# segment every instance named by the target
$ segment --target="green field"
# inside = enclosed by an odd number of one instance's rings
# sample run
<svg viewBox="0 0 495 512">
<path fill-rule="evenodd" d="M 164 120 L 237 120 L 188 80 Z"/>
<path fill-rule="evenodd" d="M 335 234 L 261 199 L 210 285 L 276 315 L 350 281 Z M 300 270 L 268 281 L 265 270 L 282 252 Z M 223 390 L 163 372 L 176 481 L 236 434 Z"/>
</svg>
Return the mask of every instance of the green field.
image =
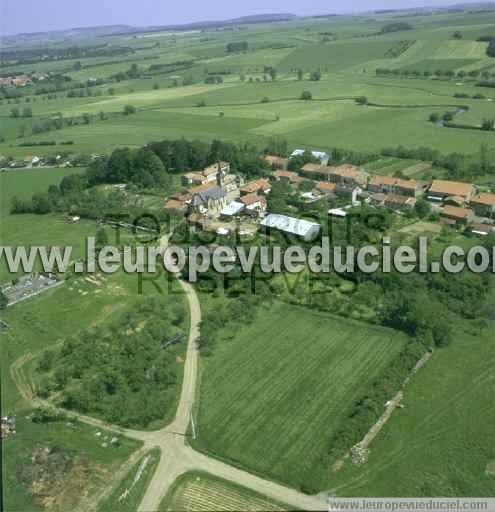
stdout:
<svg viewBox="0 0 495 512">
<path fill-rule="evenodd" d="M 29 199 L 33 193 L 40 192 L 45 192 L 51 184 L 58 185 L 64 176 L 82 173 L 86 169 L 78 168 L 40 168 L 36 169 L 21 169 L 10 171 L 0 172 L 0 184 L 1 216 L 9 215 L 12 198 L 16 196 L 21 199 Z"/>
<path fill-rule="evenodd" d="M 495 361 L 494 351 L 495 331 L 492 321 L 489 328 L 479 335 L 467 335 L 461 332 L 451 347 L 438 352 L 408 388 L 404 404 L 405 408 L 397 412 L 373 444 L 368 464 L 360 469 L 348 464 L 332 479 L 331 491 L 341 496 L 493 496 L 495 491 L 495 477 L 493 472 L 495 459 L 495 421 L 491 398 L 495 391 L 494 367 Z"/>
<path fill-rule="evenodd" d="M 203 374 L 198 424 L 199 438 L 197 444 L 201 449 L 234 463 L 292 485 L 323 489 L 328 482 L 328 468 L 324 462 L 330 436 L 339 426 L 350 403 L 366 392 L 366 386 L 400 350 L 405 339 L 395 332 L 318 314 L 289 305 L 278 304 L 261 312 L 253 325 L 246 326 L 239 331 L 221 333 L 221 340 L 212 357 L 203 360 Z"/>
<path fill-rule="evenodd" d="M 21 159 L 29 155 L 97 158 L 123 146 L 137 148 L 156 140 L 177 139 L 255 143 L 261 151 L 272 138 L 286 140 L 288 149 L 346 150 L 377 155 L 362 166 L 372 175 L 402 175 L 421 180 L 457 175 L 447 164 L 378 155 L 384 148 L 429 149 L 472 156 L 459 172 L 463 178 L 493 189 L 493 169 L 478 169 L 482 144 L 491 156 L 495 155 L 495 132 L 479 130 L 484 120 L 495 119 L 495 89 L 476 85 L 487 74 L 495 84 L 495 59 L 487 54 L 488 43 L 477 38 L 495 35 L 495 10 L 423 13 L 386 12 L 298 19 L 272 24 L 249 24 L 218 29 L 99 36 L 97 32 L 73 41 L 55 34 L 29 42 L 22 39 L 5 45 L 6 49 L 62 49 L 72 45 L 101 47 L 104 55 L 2 64 L 2 74 L 38 71 L 67 76 L 49 92 L 39 90 L 53 79 L 15 90 L 9 98 L 0 90 L 0 156 Z M 215 333 L 211 350 L 201 351 L 199 384 L 194 413 L 198 436 L 192 447 L 241 468 L 308 493 L 323 491 L 339 496 L 495 496 L 495 370 L 494 294 L 488 295 L 477 319 L 458 318 L 452 344 L 435 350 L 431 360 L 408 384 L 403 403 L 373 442 L 368 463 L 357 468 L 348 459 L 339 470 L 329 458 L 331 437 L 345 429 L 351 410 L 358 416 L 374 399 L 374 383 L 409 340 L 402 333 L 370 324 L 381 321 L 380 288 L 367 304 L 359 303 L 361 287 L 338 278 L 320 299 L 331 315 L 281 302 L 258 305 L 255 321 L 231 322 Z M 0 354 L 2 414 L 16 414 L 19 434 L 3 443 L 3 488 L 8 512 L 136 511 L 159 461 L 159 452 L 138 452 L 139 444 L 120 437 L 114 445 L 109 436 L 65 416 L 37 424 L 32 400 L 70 359 L 59 358 L 60 367 L 40 371 L 39 362 L 48 349 L 56 352 L 66 340 L 93 329 L 119 338 L 100 360 L 48 395 L 55 404 L 73 390 L 89 389 L 107 371 L 115 373 L 135 335 L 144 330 L 138 353 L 145 358 L 163 333 L 166 316 L 121 332 L 126 320 L 157 290 L 151 281 L 144 283 L 144 296 L 140 295 L 136 274 L 97 275 L 97 285 L 83 275 L 71 276 L 62 286 L 2 311 Z M 0 172 L 0 243 L 7 246 L 73 246 L 72 261 L 84 255 L 86 238 L 97 232 L 96 221 L 66 222 L 65 213 L 10 215 L 13 196 L 26 199 L 84 168 L 38 168 Z M 189 472 L 178 479 L 162 503 L 161 510 L 283 510 L 288 507 L 210 475 Z M 480 241 L 442 227 L 435 217 L 394 216 L 387 233 L 408 244 L 422 234 L 430 233 L 435 256 L 449 243 L 468 248 Z M 185 343 L 169 350 L 174 380 L 163 399 L 169 402 L 148 423 L 131 425 L 148 430 L 161 428 L 173 417 L 182 381 Z M 174 173 L 169 190 L 129 191 L 127 205 L 160 213 L 167 195 L 182 189 L 180 173 Z M 108 419 L 104 405 L 113 405 L 111 420 L 119 424 L 119 407 L 134 411 L 158 403 L 143 389 L 133 400 L 95 400 L 85 413 Z M 170 310 L 185 297 L 176 295 L 177 282 L 161 275 L 163 307 Z M 454 118 L 467 129 L 441 127 L 429 121 L 431 113 L 454 112 L 462 107 L 467 110 Z M 158 357 L 142 365 L 121 366 L 140 383 L 162 359 Z M 205 319 L 217 307 L 222 314 L 223 298 L 204 296 L 202 304 Z M 306 303 L 293 278 L 294 290 L 277 294 L 278 300 Z M 384 26 L 406 21 L 411 30 L 383 31 Z M 229 53 L 227 44 L 247 42 L 247 50 Z M 15 278 L 0 261 L 0 282 Z M 494 284 L 487 280 L 474 292 L 470 282 L 463 283 L 470 294 Z M 151 456 L 138 483 L 134 481 L 146 456 Z M 274 285 L 288 285 L 285 273 L 273 279 Z M 186 315 L 176 328 L 186 333 Z M 448 303 L 453 309 L 471 296 Z M 355 401 L 369 399 L 356 413 Z M 134 106 L 135 113 L 124 115 L 125 106 Z M 67 97 L 72 85 L 78 97 Z M 124 347 L 117 358 L 107 355 Z M 313 99 L 300 99 L 307 90 Z M 115 232 L 107 230 L 112 245 Z"/>
</svg>

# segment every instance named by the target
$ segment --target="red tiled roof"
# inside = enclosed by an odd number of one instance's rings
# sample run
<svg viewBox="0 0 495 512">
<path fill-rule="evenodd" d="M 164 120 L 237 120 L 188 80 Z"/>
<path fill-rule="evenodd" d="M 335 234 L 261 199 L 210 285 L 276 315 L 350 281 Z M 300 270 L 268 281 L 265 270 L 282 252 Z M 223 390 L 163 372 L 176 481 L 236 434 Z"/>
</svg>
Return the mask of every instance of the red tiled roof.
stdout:
<svg viewBox="0 0 495 512">
<path fill-rule="evenodd" d="M 247 195 L 242 197 L 238 200 L 241 202 L 245 205 L 248 206 L 255 203 L 259 202 L 266 205 L 266 201 L 265 197 L 257 195 L 258 194 L 249 194 Z"/>
<path fill-rule="evenodd" d="M 465 198 L 472 194 L 474 188 L 472 184 L 468 183 L 457 182 L 441 180 L 434 180 L 430 188 L 430 194 L 441 194 L 451 196 L 460 196 Z"/>
<path fill-rule="evenodd" d="M 319 182 L 316 186 L 315 188 L 320 191 L 323 192 L 334 192 L 337 188 L 335 183 L 325 182 Z"/>
<path fill-rule="evenodd" d="M 495 206 L 495 194 L 486 193 L 482 193 L 472 199 L 471 203 L 479 205 L 490 206 Z"/>
<path fill-rule="evenodd" d="M 461 220 L 467 219 L 473 213 L 471 209 L 464 208 L 452 206 L 445 206 L 442 211 L 442 215 L 445 216 Z"/>
<path fill-rule="evenodd" d="M 265 191 L 271 189 L 271 186 L 268 180 L 264 179 L 260 179 L 255 181 L 248 183 L 241 188 L 241 191 L 247 193 L 252 193 L 257 192 L 260 190 Z"/>
</svg>

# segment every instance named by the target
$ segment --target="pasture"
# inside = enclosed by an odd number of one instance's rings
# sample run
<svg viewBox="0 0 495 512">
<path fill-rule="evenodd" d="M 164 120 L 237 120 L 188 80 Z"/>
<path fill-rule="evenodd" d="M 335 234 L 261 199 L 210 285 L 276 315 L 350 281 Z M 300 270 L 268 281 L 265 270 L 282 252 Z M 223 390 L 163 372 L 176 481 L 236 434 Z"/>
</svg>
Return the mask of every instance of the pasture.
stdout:
<svg viewBox="0 0 495 512">
<path fill-rule="evenodd" d="M 286 506 L 275 503 L 252 491 L 205 473 L 196 472 L 185 474 L 178 478 L 164 499 L 160 507 L 160 512 L 173 512 L 185 510 L 189 512 L 207 512 L 213 510 L 220 512 L 233 512 L 244 510 L 255 512 L 281 511 L 288 510 Z"/>
<path fill-rule="evenodd" d="M 495 332 L 493 322 L 480 333 L 467 333 L 460 329 L 454 343 L 446 349 L 439 350 L 411 383 L 407 390 L 404 402 L 404 408 L 396 412 L 372 445 L 368 464 L 360 468 L 348 464 L 338 473 L 333 476 L 329 490 L 340 496 L 481 496 L 492 497 L 495 491 L 495 479 L 493 469 L 495 465 L 495 418 L 491 398 L 495 392 L 494 365 Z"/>
<path fill-rule="evenodd" d="M 97 494 L 109 484 L 120 467 L 140 445 L 136 442 L 119 436 L 118 442 L 111 445 L 107 435 L 97 436 L 98 430 L 73 420 L 69 417 L 42 423 L 33 423 L 31 410 L 17 415 L 17 433 L 15 437 L 2 442 L 2 452 L 3 504 L 5 510 L 38 512 L 49 509 L 61 512 L 73 509 L 79 505 L 87 510 L 92 504 Z M 12 409 L 6 408 L 1 411 L 12 413 Z"/>
<path fill-rule="evenodd" d="M 29 199 L 33 193 L 46 191 L 50 185 L 58 185 L 63 178 L 67 176 L 84 172 L 85 168 L 37 168 L 33 169 L 20 169 L 0 172 L 0 182 L 1 216 L 9 215 L 12 199 L 16 196 L 21 199 Z"/>
<path fill-rule="evenodd" d="M 199 437 L 195 444 L 202 450 L 233 463 L 294 486 L 323 490 L 328 481 L 329 469 L 324 462 L 330 435 L 339 427 L 347 409 L 353 401 L 365 394 L 367 385 L 403 347 L 404 337 L 393 331 L 315 313 L 285 303 L 261 309 L 254 323 L 234 332 L 222 332 L 213 356 L 203 359 L 201 398 L 198 414 Z"/>
<path fill-rule="evenodd" d="M 9 215 L 12 199 L 16 196 L 22 199 L 27 199 L 37 192 L 45 192 L 50 185 L 59 183 L 64 176 L 84 172 L 81 168 L 72 169 L 54 168 L 41 168 L 37 169 L 23 169 L 12 171 L 7 171 L 0 173 L 0 196 L 1 210 L 0 237 L 1 245 L 14 247 L 21 246 L 73 246 L 73 260 L 84 255 L 85 241 L 88 236 L 94 236 L 97 228 L 95 222 L 83 221 L 78 224 L 68 225 L 61 215 L 34 215 L 30 214 L 14 215 Z M 3 256 L 0 265 L 0 281 L 11 280 L 13 276 L 9 271 Z M 40 270 L 40 264 L 38 260 L 35 267 Z"/>
</svg>

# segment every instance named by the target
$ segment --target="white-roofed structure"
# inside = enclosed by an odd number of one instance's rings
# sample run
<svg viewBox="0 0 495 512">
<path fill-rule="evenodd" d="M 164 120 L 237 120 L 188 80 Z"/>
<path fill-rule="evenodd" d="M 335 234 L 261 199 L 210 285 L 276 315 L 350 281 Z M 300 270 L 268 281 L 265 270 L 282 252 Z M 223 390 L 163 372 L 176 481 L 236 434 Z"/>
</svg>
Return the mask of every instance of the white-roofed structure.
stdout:
<svg viewBox="0 0 495 512">
<path fill-rule="evenodd" d="M 220 213 L 221 216 L 230 217 L 231 217 L 235 216 L 239 214 L 244 210 L 245 206 L 242 202 L 233 201 L 232 202 L 222 209 Z"/>
<path fill-rule="evenodd" d="M 347 212 L 340 208 L 329 209 L 328 213 L 330 216 L 335 217 L 343 218 L 347 217 Z"/>
<path fill-rule="evenodd" d="M 273 229 L 298 236 L 306 241 L 310 241 L 316 238 L 320 232 L 321 226 L 316 223 L 279 214 L 269 214 L 261 223 L 262 226 L 268 229 Z"/>
<path fill-rule="evenodd" d="M 312 156 L 320 161 L 321 165 L 327 165 L 330 159 L 330 157 L 327 153 L 323 152 L 315 151 L 310 151 L 310 152 Z M 290 158 L 299 157 L 297 156 L 302 156 L 305 154 L 306 150 L 302 149 L 295 149 L 290 156 Z"/>
</svg>

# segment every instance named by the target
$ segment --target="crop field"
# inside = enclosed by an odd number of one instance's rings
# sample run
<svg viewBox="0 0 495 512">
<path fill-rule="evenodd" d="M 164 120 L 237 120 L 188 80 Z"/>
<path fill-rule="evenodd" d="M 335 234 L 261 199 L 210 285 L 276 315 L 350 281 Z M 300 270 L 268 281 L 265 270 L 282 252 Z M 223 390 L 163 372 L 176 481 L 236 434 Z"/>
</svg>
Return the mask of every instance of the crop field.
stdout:
<svg viewBox="0 0 495 512">
<path fill-rule="evenodd" d="M 359 43 L 329 43 L 298 49 L 291 53 L 290 55 L 280 62 L 279 67 L 286 72 L 300 68 L 307 72 L 317 69 L 327 72 L 332 72 L 341 71 L 356 65 L 365 65 L 366 61 L 379 59 L 385 56 L 391 45 L 388 41 L 374 41 L 364 45 Z"/>
<path fill-rule="evenodd" d="M 484 101 L 471 99 L 481 90 L 473 79 L 436 80 L 421 78 L 384 78 L 375 76 L 376 67 L 423 72 L 495 70 L 495 60 L 486 55 L 487 43 L 475 41 L 479 36 L 490 34 L 492 12 L 484 15 L 470 13 L 463 15 L 411 16 L 412 30 L 378 35 L 383 25 L 396 19 L 392 15 L 374 18 L 344 17 L 301 23 L 280 23 L 275 30 L 259 24 L 241 33 L 208 33 L 148 34 L 143 38 L 117 37 L 113 43 L 132 48 L 134 52 L 119 58 L 81 58 L 81 69 L 74 69 L 72 62 L 39 63 L 33 66 L 42 71 L 49 66 L 66 73 L 75 81 L 90 77 L 106 80 L 106 84 L 91 88 L 100 95 L 69 98 L 63 93 L 33 96 L 28 103 L 8 100 L 0 103 L 0 115 L 4 120 L 0 134 L 5 140 L 0 146 L 0 153 L 15 156 L 50 153 L 59 150 L 60 142 L 73 141 L 72 151 L 100 153 L 124 145 L 140 145 L 154 139 L 183 137 L 210 140 L 214 138 L 259 141 L 269 136 L 285 137 L 291 145 L 323 149 L 381 150 L 385 147 L 400 145 L 412 148 L 428 145 L 445 153 L 457 151 L 471 154 L 477 152 L 481 144 L 491 144 L 491 134 L 476 130 L 442 129 L 427 122 L 431 113 L 468 105 L 465 122 L 475 128 L 480 126 L 484 118 L 495 117 L 492 89 L 483 89 Z M 93 117 L 88 125 L 79 121 L 74 126 L 39 134 L 32 133 L 34 127 L 59 114 L 64 118 L 79 118 L 85 113 Z M 134 64 L 147 76 L 107 82 L 117 71 L 124 74 Z M 250 49 L 242 53 L 227 53 L 226 44 L 246 40 Z M 22 142 L 38 142 L 47 140 L 57 142 L 57 148 L 42 146 L 34 148 L 18 146 Z M 13 107 L 32 109 L 33 117 L 11 117 Z M 204 84 L 205 76 L 218 73 L 223 77 L 223 84 Z M 357 96 L 366 96 L 376 107 L 359 107 L 353 103 Z M 137 114 L 125 117 L 122 112 L 126 105 L 135 106 Z M 276 82 L 264 76 L 271 67 L 277 70 Z M 314 101 L 300 101 L 301 92 L 310 91 Z M 317 70 L 322 73 L 321 80 L 311 82 L 309 74 Z M 459 30 L 464 38 L 452 39 L 453 30 Z M 470 95 L 467 99 L 453 98 L 459 92 Z M 174 70 L 173 64 L 187 62 L 184 67 Z M 330 39 L 323 43 L 323 34 L 333 34 Z M 302 80 L 298 80 L 297 69 L 304 71 Z M 103 121 L 98 118 L 101 112 L 109 119 Z M 181 84 L 186 79 L 192 79 L 192 85 Z"/>
<path fill-rule="evenodd" d="M 210 453 L 263 474 L 296 486 L 305 484 L 312 488 L 324 488 L 329 472 L 324 462 L 328 439 L 333 431 L 339 426 L 346 409 L 352 401 L 366 391 L 366 386 L 402 348 L 403 337 L 394 332 L 313 313 L 293 306 L 278 304 L 259 314 L 254 324 L 247 326 L 237 333 L 228 333 L 233 339 L 218 345 L 213 356 L 204 360 L 199 417 L 199 446 Z"/>
<path fill-rule="evenodd" d="M 183 511 L 194 512 L 208 512 L 214 510 L 220 512 L 229 512 L 246 511 L 257 512 L 280 511 L 289 510 L 285 506 L 277 504 L 249 490 L 204 473 L 187 473 L 178 479 L 163 501 L 160 507 L 160 512 L 179 512 Z"/>
</svg>

